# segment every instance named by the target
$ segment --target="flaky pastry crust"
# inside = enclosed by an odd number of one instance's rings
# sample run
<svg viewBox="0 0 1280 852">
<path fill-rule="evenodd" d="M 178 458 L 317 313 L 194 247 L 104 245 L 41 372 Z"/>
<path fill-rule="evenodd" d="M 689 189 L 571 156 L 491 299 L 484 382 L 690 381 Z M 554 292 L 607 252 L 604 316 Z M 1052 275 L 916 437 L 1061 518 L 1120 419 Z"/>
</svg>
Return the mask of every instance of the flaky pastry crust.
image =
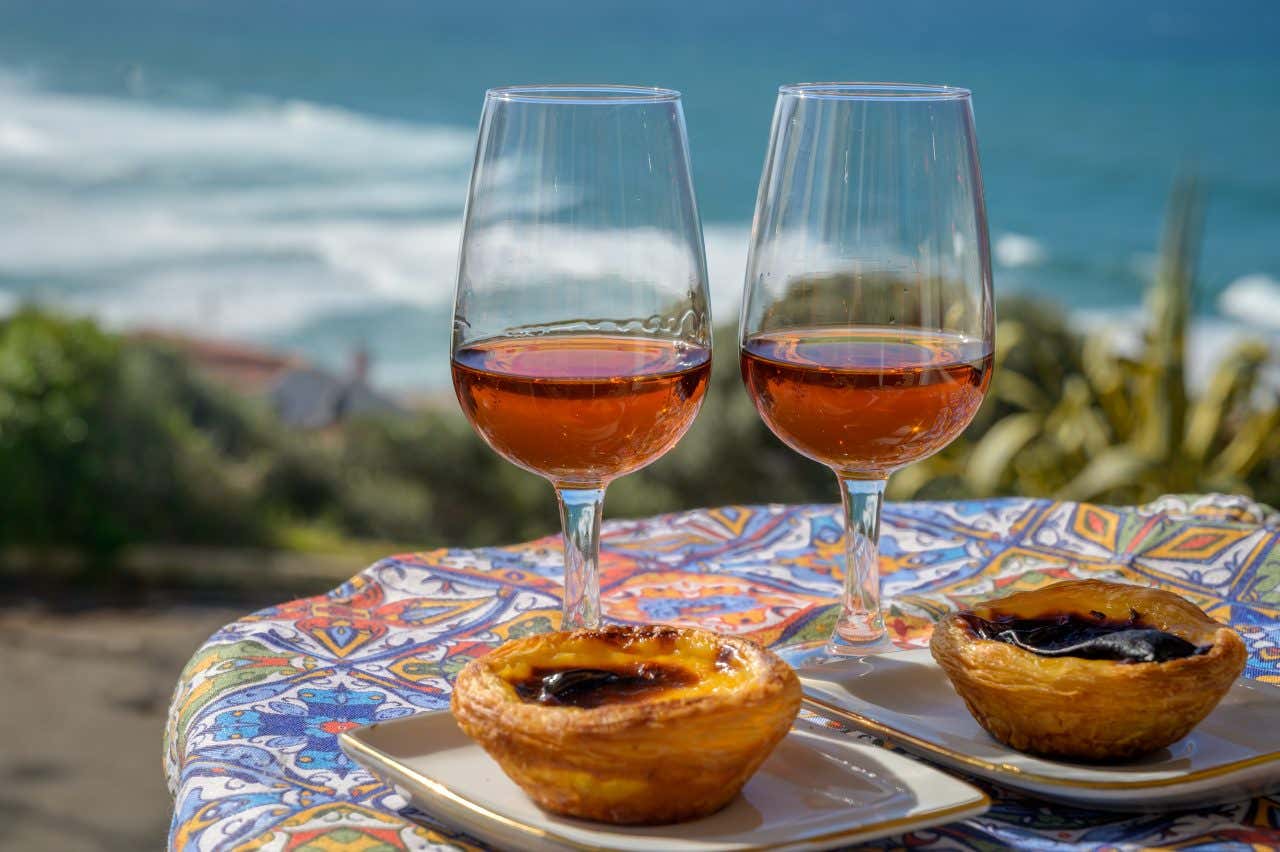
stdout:
<svg viewBox="0 0 1280 852">
<path fill-rule="evenodd" d="M 554 813 L 618 824 L 660 824 L 707 816 L 730 802 L 789 729 L 799 709 L 801 694 L 798 678 L 785 662 L 751 641 L 686 627 L 614 627 L 543 634 L 512 641 L 466 666 L 457 678 L 451 708 L 461 728 L 482 746 L 537 804 Z M 611 651 L 640 660 L 655 656 L 689 667 L 699 678 L 692 686 L 658 693 L 635 703 L 606 704 L 596 707 L 551 706 L 522 700 L 511 684 L 512 673 L 553 660 L 559 665 L 599 666 L 598 656 Z M 716 660 L 732 660 L 732 666 L 714 665 Z"/>
<path fill-rule="evenodd" d="M 965 620 L 954 613 L 937 623 L 929 647 L 974 717 L 994 738 L 1015 749 L 1055 757 L 1099 761 L 1126 759 L 1160 749 L 1184 737 L 1214 708 L 1244 669 L 1247 653 L 1240 636 L 1183 598 L 1162 590 L 1095 580 L 1068 581 L 986 602 L 972 609 L 980 617 L 1043 618 L 1061 614 L 1098 612 L 1122 622 L 1136 609 L 1144 623 L 1199 645 L 1213 645 L 1205 654 L 1158 662 L 1125 663 L 1107 660 L 1043 656 L 1004 642 L 978 638 Z"/>
</svg>

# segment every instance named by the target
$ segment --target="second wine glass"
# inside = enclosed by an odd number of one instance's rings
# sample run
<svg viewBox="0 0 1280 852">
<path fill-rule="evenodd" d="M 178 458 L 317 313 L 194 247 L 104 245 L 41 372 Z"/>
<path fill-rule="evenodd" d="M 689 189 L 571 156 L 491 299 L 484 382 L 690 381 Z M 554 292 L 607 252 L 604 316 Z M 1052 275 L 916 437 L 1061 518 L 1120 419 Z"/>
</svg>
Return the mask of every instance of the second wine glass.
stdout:
<svg viewBox="0 0 1280 852">
<path fill-rule="evenodd" d="M 991 377 L 994 323 L 987 225 L 969 91 L 952 87 L 890 84 L 816 83 L 781 87 L 754 222 L 741 321 L 740 365 L 747 390 L 767 427 L 793 449 L 832 468 L 839 480 L 845 515 L 846 565 L 841 611 L 825 651 L 834 655 L 858 654 L 885 647 L 878 564 L 880 513 L 885 484 L 892 471 L 937 452 L 951 442 L 975 416 Z"/>
<path fill-rule="evenodd" d="M 451 363 L 455 390 L 466 416 L 485 441 L 506 459 L 551 481 L 559 498 L 565 547 L 565 590 L 562 629 L 599 626 L 601 619 L 598 565 L 601 510 L 607 483 L 654 461 L 674 446 L 691 424 L 701 404 L 710 374 L 711 332 L 703 242 L 690 173 L 686 135 L 679 94 L 670 90 L 617 86 L 526 86 L 490 90 L 486 95 L 466 212 L 455 302 Z"/>
</svg>

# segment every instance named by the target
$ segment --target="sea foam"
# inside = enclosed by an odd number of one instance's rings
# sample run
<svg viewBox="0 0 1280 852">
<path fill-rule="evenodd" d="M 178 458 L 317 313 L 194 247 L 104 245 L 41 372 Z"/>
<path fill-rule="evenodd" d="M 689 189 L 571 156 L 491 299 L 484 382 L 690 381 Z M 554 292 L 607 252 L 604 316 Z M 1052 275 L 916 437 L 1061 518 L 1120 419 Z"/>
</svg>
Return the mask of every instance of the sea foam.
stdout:
<svg viewBox="0 0 1280 852">
<path fill-rule="evenodd" d="M 1014 233 L 1004 233 L 996 236 L 993 245 L 993 255 L 997 265 L 1007 268 L 1014 268 L 1039 265 L 1047 259 L 1047 252 L 1042 244 L 1030 236 Z"/>
<path fill-rule="evenodd" d="M 1262 273 L 1253 273 L 1238 278 L 1231 282 L 1218 297 L 1218 309 L 1224 314 L 1251 325 L 1260 326 L 1280 331 L 1280 280 Z"/>
<path fill-rule="evenodd" d="M 231 334 L 289 327 L 318 312 L 361 299 L 430 303 L 447 297 L 456 259 L 460 213 L 475 135 L 471 129 L 409 125 L 302 102 L 243 101 L 206 109 L 50 91 L 12 75 L 0 78 L 0 287 L 16 297 L 87 310 L 120 325 L 160 322 L 200 327 L 208 317 L 207 306 L 221 303 L 222 329 Z"/>
<path fill-rule="evenodd" d="M 157 324 L 232 336 L 288 333 L 355 304 L 400 304 L 433 307 L 451 299 L 474 132 L 468 128 L 411 125 L 303 102 L 243 101 L 201 109 L 122 98 L 68 94 L 44 89 L 32 80 L 0 75 L 0 292 L 89 313 L 120 327 Z M 721 322 L 731 319 L 740 297 L 748 231 L 738 225 L 707 225 L 706 234 L 714 316 Z"/>
</svg>

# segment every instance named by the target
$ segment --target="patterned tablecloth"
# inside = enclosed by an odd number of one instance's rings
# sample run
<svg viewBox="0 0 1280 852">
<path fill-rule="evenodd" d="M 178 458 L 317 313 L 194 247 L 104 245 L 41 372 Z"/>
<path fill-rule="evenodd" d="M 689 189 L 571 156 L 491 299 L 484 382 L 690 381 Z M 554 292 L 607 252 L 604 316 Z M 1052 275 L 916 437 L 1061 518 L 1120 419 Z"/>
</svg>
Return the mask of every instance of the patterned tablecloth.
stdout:
<svg viewBox="0 0 1280 852">
<path fill-rule="evenodd" d="M 444 550 L 385 559 L 325 596 L 285 603 L 247 617 L 218 631 L 188 663 L 174 694 L 166 735 L 166 772 L 175 803 L 170 846 L 185 849 L 351 850 L 470 848 L 474 843 L 430 822 L 338 750 L 336 735 L 352 727 L 447 706 L 452 679 L 465 663 L 507 639 L 547 628 L 558 621 L 562 561 L 558 536 L 519 546 L 474 550 Z M 1124 509 L 1026 499 L 888 505 L 881 556 L 890 630 L 904 648 L 926 643 L 933 620 L 955 604 L 1069 577 L 1099 577 L 1171 588 L 1242 632 L 1250 652 L 1247 676 L 1280 683 L 1280 515 L 1240 497 L 1163 498 L 1145 507 Z M 773 643 L 827 635 L 839 584 L 834 570 L 842 556 L 841 527 L 835 506 L 722 508 L 606 525 L 602 562 L 604 607 L 611 621 L 693 624 Z M 890 839 L 883 847 L 1073 849 L 1158 845 L 1248 849 L 1280 845 L 1280 798 L 1257 799 L 1190 812 L 1140 815 L 1087 812 L 1038 801 L 983 784 L 995 803 L 984 817 Z"/>
</svg>

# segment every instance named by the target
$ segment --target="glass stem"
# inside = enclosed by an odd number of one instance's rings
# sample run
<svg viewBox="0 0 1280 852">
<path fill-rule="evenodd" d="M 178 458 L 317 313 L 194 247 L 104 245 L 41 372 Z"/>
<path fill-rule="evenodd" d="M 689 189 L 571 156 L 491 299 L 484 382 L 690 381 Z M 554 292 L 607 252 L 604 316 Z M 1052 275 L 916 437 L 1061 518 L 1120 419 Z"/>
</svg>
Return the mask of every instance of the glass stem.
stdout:
<svg viewBox="0 0 1280 852">
<path fill-rule="evenodd" d="M 598 628 L 601 622 L 598 564 L 602 508 L 605 492 L 604 488 L 572 488 L 557 484 L 556 491 L 560 509 L 564 542 L 565 588 L 561 629 Z"/>
<path fill-rule="evenodd" d="M 878 560 L 878 544 L 885 479 L 857 479 L 838 473 L 845 519 L 846 567 L 841 612 L 831 638 L 828 650 L 833 653 L 856 654 L 865 653 L 867 646 L 878 643 L 883 639 L 885 632 L 880 600 L 880 584 Z"/>
</svg>

